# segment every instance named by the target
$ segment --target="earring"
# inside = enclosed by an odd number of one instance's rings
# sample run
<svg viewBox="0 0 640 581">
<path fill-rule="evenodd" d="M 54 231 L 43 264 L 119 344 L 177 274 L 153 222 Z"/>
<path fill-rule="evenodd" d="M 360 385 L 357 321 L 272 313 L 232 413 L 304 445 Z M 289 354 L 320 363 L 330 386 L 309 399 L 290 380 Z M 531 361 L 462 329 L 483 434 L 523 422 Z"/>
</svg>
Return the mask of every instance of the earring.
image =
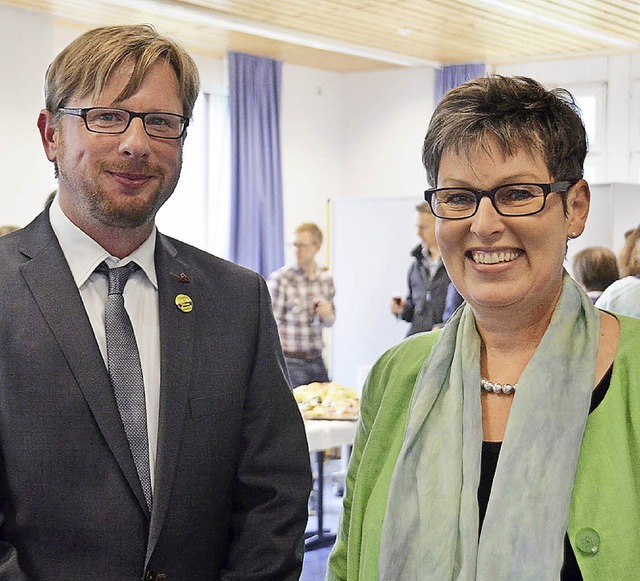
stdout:
<svg viewBox="0 0 640 581">
<path fill-rule="evenodd" d="M 577 234 L 575 232 L 571 232 L 569 236 L 568 235 L 568 239 L 573 239 L 577 237 Z"/>
</svg>

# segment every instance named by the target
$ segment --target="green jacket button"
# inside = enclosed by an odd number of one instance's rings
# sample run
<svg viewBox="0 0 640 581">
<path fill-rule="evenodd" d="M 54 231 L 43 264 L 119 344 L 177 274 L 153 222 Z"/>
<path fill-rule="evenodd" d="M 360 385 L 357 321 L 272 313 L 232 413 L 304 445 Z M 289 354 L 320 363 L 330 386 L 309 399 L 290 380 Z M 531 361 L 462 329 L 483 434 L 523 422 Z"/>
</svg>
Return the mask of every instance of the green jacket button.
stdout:
<svg viewBox="0 0 640 581">
<path fill-rule="evenodd" d="M 599 551 L 600 545 L 600 538 L 597 532 L 591 528 L 581 528 L 576 535 L 576 546 L 583 554 L 595 554 Z"/>
</svg>

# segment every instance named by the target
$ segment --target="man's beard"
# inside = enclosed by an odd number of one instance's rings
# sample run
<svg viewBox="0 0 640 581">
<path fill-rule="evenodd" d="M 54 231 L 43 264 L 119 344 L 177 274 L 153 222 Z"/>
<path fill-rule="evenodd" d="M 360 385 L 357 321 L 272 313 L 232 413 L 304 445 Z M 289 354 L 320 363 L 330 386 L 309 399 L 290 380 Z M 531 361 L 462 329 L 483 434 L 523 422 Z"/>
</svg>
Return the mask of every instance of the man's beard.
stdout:
<svg viewBox="0 0 640 581">
<path fill-rule="evenodd" d="M 69 189 L 75 192 L 76 203 L 84 204 L 92 218 L 104 226 L 123 229 L 137 228 L 153 221 L 158 210 L 170 196 L 175 188 L 179 171 L 173 184 L 166 184 L 164 174 L 156 167 L 145 164 L 122 164 L 118 167 L 108 166 L 109 171 L 118 171 L 122 172 L 133 171 L 151 176 L 157 182 L 154 191 L 144 196 L 133 195 L 123 201 L 115 198 L 109 194 L 108 190 L 99 184 L 99 176 L 105 174 L 107 168 L 100 163 L 92 180 L 87 178 L 83 175 L 69 175 L 63 168 L 59 168 L 59 179 L 66 182 Z"/>
<path fill-rule="evenodd" d="M 144 197 L 134 196 L 123 202 L 118 202 L 103 188 L 99 186 L 96 179 L 86 191 L 88 205 L 91 216 L 105 226 L 124 229 L 137 228 L 153 220 L 159 209 L 173 191 L 175 184 L 162 198 L 160 194 L 164 192 L 165 176 L 157 169 L 144 164 L 143 166 L 136 166 L 136 171 L 153 177 L 157 184 L 152 194 Z M 110 166 L 109 170 L 125 172 L 131 169 L 125 166 L 117 168 Z M 104 173 L 105 169 L 100 166 L 99 173 Z"/>
</svg>

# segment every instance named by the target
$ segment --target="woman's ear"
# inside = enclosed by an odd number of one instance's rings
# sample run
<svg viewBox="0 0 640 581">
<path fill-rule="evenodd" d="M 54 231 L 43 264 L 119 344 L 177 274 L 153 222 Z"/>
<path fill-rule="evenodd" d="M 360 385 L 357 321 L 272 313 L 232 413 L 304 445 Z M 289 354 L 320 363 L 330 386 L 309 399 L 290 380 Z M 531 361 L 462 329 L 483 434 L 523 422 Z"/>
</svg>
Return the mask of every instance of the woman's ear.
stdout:
<svg viewBox="0 0 640 581">
<path fill-rule="evenodd" d="M 588 184 L 583 178 L 570 188 L 566 195 L 567 219 L 567 230 L 566 234 L 567 238 L 575 238 L 581 235 L 584 230 L 590 207 L 590 189 Z"/>
</svg>

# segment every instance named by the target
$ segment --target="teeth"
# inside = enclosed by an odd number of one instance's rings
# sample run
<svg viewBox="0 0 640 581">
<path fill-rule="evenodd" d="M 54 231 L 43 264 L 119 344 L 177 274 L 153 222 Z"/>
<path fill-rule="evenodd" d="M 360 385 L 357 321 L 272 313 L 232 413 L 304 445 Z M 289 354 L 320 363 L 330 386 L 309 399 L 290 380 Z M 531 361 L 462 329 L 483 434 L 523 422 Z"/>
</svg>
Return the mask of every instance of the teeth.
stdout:
<svg viewBox="0 0 640 581">
<path fill-rule="evenodd" d="M 517 258 L 520 254 L 520 252 L 496 252 L 490 253 L 475 251 L 471 253 L 474 262 L 482 264 L 494 264 L 504 262 L 509 262 Z"/>
</svg>

